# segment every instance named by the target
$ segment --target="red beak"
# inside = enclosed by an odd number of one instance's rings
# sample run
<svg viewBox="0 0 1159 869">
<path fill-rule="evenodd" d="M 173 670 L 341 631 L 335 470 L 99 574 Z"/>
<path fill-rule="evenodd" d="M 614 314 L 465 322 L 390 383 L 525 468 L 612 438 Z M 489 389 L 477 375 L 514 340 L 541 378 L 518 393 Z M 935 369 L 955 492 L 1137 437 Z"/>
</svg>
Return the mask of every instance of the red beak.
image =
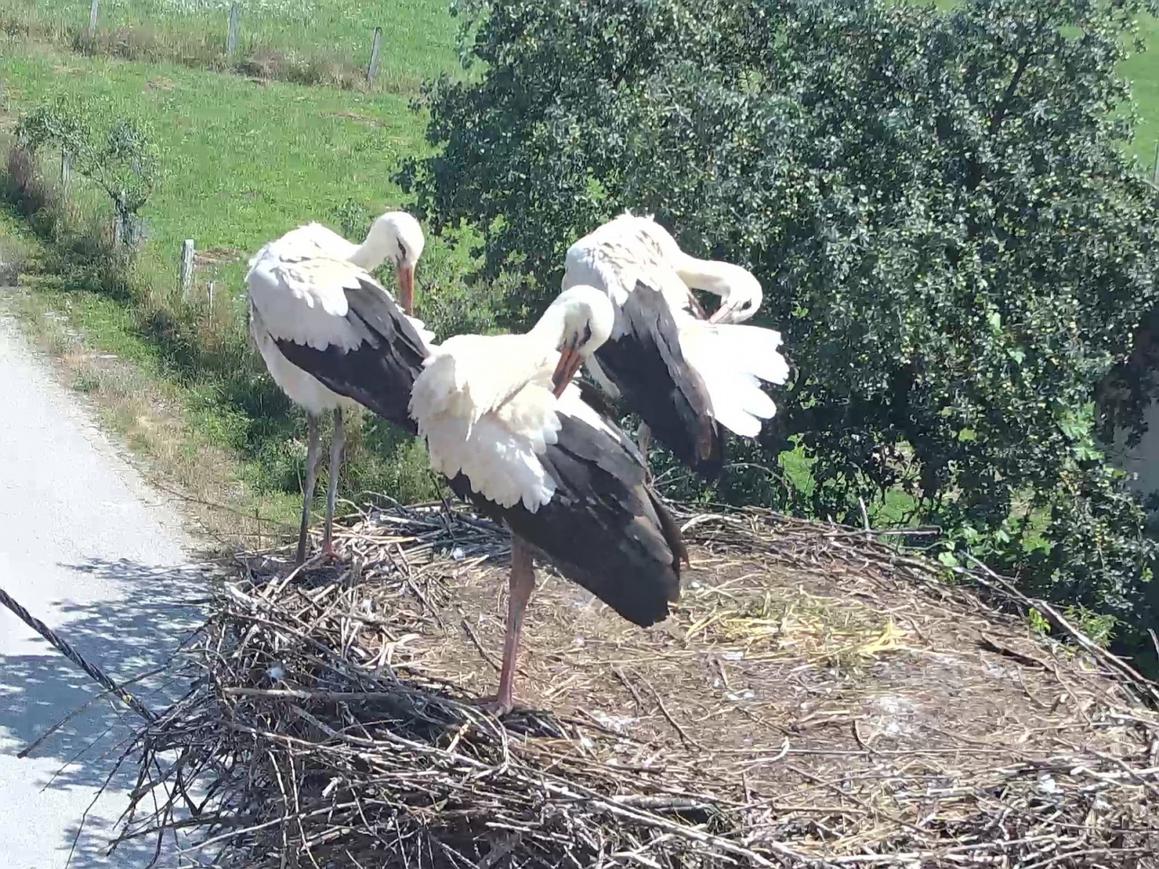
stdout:
<svg viewBox="0 0 1159 869">
<path fill-rule="evenodd" d="M 731 315 L 732 311 L 731 307 L 723 303 L 713 314 L 712 316 L 708 318 L 708 322 L 713 323 L 721 322 L 726 316 Z"/>
<path fill-rule="evenodd" d="M 413 315 L 414 295 L 414 268 L 403 265 L 399 265 L 397 272 L 397 276 L 399 292 L 399 301 L 404 311 L 408 316 Z"/>
<path fill-rule="evenodd" d="M 554 388 L 553 392 L 557 398 L 561 396 L 564 390 L 568 386 L 583 363 L 583 358 L 574 346 L 566 345 L 561 351 L 559 361 L 552 376 Z"/>
<path fill-rule="evenodd" d="M 690 289 L 688 295 L 693 314 L 699 319 L 703 320 L 707 320 L 708 316 L 695 294 Z"/>
</svg>

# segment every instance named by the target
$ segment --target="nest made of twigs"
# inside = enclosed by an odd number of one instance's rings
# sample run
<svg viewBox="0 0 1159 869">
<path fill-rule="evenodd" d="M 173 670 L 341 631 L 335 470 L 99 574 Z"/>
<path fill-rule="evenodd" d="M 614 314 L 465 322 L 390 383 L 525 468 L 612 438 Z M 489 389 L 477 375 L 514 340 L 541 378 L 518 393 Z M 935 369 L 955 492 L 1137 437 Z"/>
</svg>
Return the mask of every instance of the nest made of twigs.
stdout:
<svg viewBox="0 0 1159 869">
<path fill-rule="evenodd" d="M 208 621 L 183 654 L 195 687 L 138 738 L 141 786 L 124 835 L 134 837 L 180 828 L 190 849 L 222 866 L 412 867 L 635 866 L 1073 866 L 1138 867 L 1159 865 L 1159 719 L 1146 704 L 1155 687 L 1076 634 L 1085 650 L 1033 636 L 1024 620 L 994 606 L 1025 603 L 995 575 L 970 574 L 948 583 L 944 569 L 904 553 L 871 533 L 757 512 L 683 517 L 693 551 L 681 601 L 667 622 L 645 631 L 628 624 L 576 586 L 551 576 L 539 584 L 528 611 L 518 687 L 535 710 L 496 721 L 471 703 L 494 686 L 503 626 L 507 537 L 464 511 L 432 507 L 368 511 L 339 535 L 350 566 L 280 576 L 268 553 L 239 560 L 239 576 L 216 596 Z"/>
</svg>

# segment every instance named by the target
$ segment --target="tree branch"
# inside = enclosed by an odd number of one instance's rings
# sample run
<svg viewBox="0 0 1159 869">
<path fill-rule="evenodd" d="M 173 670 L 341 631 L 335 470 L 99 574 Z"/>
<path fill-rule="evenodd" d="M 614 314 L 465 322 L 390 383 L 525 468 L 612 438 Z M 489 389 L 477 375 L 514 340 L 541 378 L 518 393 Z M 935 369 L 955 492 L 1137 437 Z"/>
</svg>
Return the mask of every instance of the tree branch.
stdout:
<svg viewBox="0 0 1159 869">
<path fill-rule="evenodd" d="M 1013 98 L 1030 62 L 1037 53 L 1034 49 L 1028 49 L 1019 56 L 1014 73 L 1006 88 L 1000 101 L 990 118 L 989 133 L 992 137 L 998 132 L 1008 112 Z"/>
</svg>

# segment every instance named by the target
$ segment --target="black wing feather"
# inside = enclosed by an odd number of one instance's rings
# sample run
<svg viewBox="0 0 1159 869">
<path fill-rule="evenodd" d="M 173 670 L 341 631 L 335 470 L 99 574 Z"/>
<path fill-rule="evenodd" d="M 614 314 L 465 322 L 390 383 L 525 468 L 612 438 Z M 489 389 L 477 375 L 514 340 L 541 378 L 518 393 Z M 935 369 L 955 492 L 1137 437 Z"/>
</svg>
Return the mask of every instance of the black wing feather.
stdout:
<svg viewBox="0 0 1159 869">
<path fill-rule="evenodd" d="M 417 425 L 410 416 L 408 408 L 412 388 L 427 355 L 425 344 L 403 312 L 383 290 L 375 284 L 360 280 L 358 287 L 345 289 L 348 306 L 346 319 L 362 342 L 353 350 L 344 352 L 335 347 L 322 350 L 275 337 L 276 345 L 289 361 L 308 372 L 331 390 L 357 401 L 412 434 L 417 434 Z"/>
<path fill-rule="evenodd" d="M 646 484 L 644 463 L 630 440 L 612 426 L 616 438 L 562 412 L 557 444 L 549 446 L 541 458 L 558 486 L 552 499 L 533 513 L 521 505 L 503 508 L 474 491 L 462 473 L 450 482 L 453 490 L 492 518 L 505 521 L 514 533 L 533 546 L 567 578 L 586 588 L 630 621 L 645 627 L 666 618 L 669 604 L 679 598 L 680 562 L 688 558 L 674 519 Z"/>
<path fill-rule="evenodd" d="M 711 404 L 703 379 L 686 361 L 680 347 L 676 323 L 662 293 L 639 280 L 619 313 L 627 327 L 626 333 L 617 339 L 606 342 L 595 354 L 599 364 L 630 406 L 648 425 L 656 438 L 673 451 L 677 458 L 708 480 L 719 475 L 723 462 L 724 435 L 719 425 L 711 417 Z"/>
</svg>

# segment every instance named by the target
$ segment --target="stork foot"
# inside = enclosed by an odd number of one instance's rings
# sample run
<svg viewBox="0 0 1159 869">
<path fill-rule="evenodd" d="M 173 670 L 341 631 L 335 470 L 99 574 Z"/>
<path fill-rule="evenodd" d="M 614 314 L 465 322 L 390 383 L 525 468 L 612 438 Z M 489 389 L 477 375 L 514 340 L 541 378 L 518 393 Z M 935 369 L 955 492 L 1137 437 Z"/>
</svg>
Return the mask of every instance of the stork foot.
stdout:
<svg viewBox="0 0 1159 869">
<path fill-rule="evenodd" d="M 341 560 L 331 541 L 326 541 L 323 545 L 321 551 L 322 560 L 327 563 L 333 563 Z"/>
<path fill-rule="evenodd" d="M 500 695 L 496 695 L 488 697 L 481 698 L 474 703 L 484 711 L 498 718 L 501 718 L 518 709 L 525 708 L 520 704 L 518 704 L 512 696 L 504 697 Z"/>
</svg>

